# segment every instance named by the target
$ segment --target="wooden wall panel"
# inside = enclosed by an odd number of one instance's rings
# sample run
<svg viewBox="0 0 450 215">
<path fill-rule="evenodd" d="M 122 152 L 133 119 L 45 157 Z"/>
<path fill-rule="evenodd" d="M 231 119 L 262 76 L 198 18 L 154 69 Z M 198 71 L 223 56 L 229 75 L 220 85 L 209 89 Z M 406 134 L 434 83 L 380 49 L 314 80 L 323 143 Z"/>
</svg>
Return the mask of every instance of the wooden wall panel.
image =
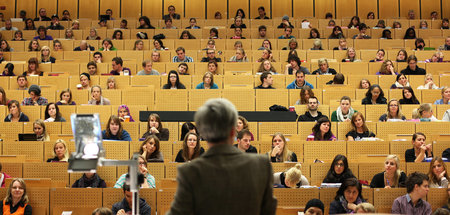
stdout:
<svg viewBox="0 0 450 215">
<path fill-rule="evenodd" d="M 383 9 L 379 11 L 379 19 L 383 19 L 397 17 L 399 16 L 398 11 L 398 6 L 399 8 L 398 1 L 388 0 L 379 0 L 379 8 Z"/>
<path fill-rule="evenodd" d="M 442 0 L 442 6 L 441 4 L 442 10 L 442 18 L 450 18 L 450 0 Z"/>
<path fill-rule="evenodd" d="M 78 0 L 59 0 L 58 3 L 58 14 L 60 18 L 62 18 L 62 14 L 64 10 L 68 10 L 71 16 L 72 21 L 73 20 L 77 19 L 78 9 Z"/>
<path fill-rule="evenodd" d="M 121 3 L 121 17 L 122 17 L 131 18 L 129 17 L 139 18 L 141 14 L 141 0 L 122 0 Z"/>
<path fill-rule="evenodd" d="M 407 17 L 409 9 L 410 10 L 414 10 L 415 14 L 415 18 L 418 19 L 420 18 L 420 9 L 419 0 L 400 0 L 400 17 Z M 425 1 L 428 3 L 429 1 L 430 0 Z"/>
<path fill-rule="evenodd" d="M 356 15 L 357 15 L 356 10 L 356 0 L 336 0 L 336 17 L 339 18 L 350 18 Z M 366 16 L 363 16 L 359 18 L 362 18 Z"/>
<path fill-rule="evenodd" d="M 294 0 L 293 3 L 294 12 L 293 16 L 297 18 L 298 17 L 314 17 L 314 5 L 313 0 Z M 333 12 L 334 14 L 334 11 Z"/>
<path fill-rule="evenodd" d="M 98 1 L 88 0 L 79 0 L 79 18 L 90 18 L 95 20 L 99 18 L 99 3 Z M 103 13 L 105 12 L 104 10 Z"/>
<path fill-rule="evenodd" d="M 120 17 L 120 0 L 100 0 L 100 9 L 99 14 L 102 15 L 106 14 L 106 10 L 109 9 L 111 9 L 113 13 L 112 12 L 112 17 L 115 19 L 119 19 Z"/>
<path fill-rule="evenodd" d="M 5 20 L 10 18 L 14 18 L 15 16 L 15 0 L 4 0 L 2 1 L 1 2 L 1 6 L 6 6 L 6 9 L 2 11 L 1 11 L 4 15 Z M 17 16 L 19 16 L 19 13 L 17 13 Z"/>
<path fill-rule="evenodd" d="M 27 14 L 27 17 L 34 18 L 36 17 L 36 0 L 17 0 L 16 9 L 16 14 L 19 14 L 20 10 L 25 10 Z"/>
<path fill-rule="evenodd" d="M 333 17 L 336 17 L 335 10 L 335 1 L 333 0 L 316 0 L 315 3 L 315 17 L 320 19 L 324 19 L 326 13 L 331 12 L 333 15 Z"/>
<path fill-rule="evenodd" d="M 421 1 L 421 19 L 430 19 L 431 16 L 430 15 L 432 11 L 434 11 L 438 12 L 438 15 L 440 15 L 440 0 L 428 0 L 424 1 Z"/>
<path fill-rule="evenodd" d="M 47 16 L 50 17 L 54 14 L 57 14 L 57 0 L 37 0 L 37 10 L 37 14 L 40 8 L 45 8 L 47 13 Z"/>
<path fill-rule="evenodd" d="M 226 19 L 228 11 L 227 10 L 227 1 L 208 0 L 206 0 L 207 4 L 207 18 L 210 19 L 214 19 L 214 16 L 216 12 L 220 12 L 222 14 L 222 18 Z"/>
<path fill-rule="evenodd" d="M 184 16 L 184 1 L 182 0 L 164 0 L 163 3 L 164 14 L 168 14 L 168 8 L 171 4 L 172 5 L 175 7 L 175 12 L 179 14 L 180 14 L 181 18 L 185 17 Z"/>
<path fill-rule="evenodd" d="M 238 9 L 243 9 L 247 19 L 248 19 L 249 9 L 249 1 L 237 0 L 228 0 L 229 4 L 228 13 L 228 18 L 230 19 L 235 17 Z"/>
<path fill-rule="evenodd" d="M 143 4 L 142 7 L 143 7 L 142 11 L 142 15 L 147 16 L 150 18 L 152 18 L 161 19 L 163 14 L 162 13 L 162 0 L 143 0 Z M 151 24 L 154 25 L 156 24 Z"/>
<path fill-rule="evenodd" d="M 275 0 L 277 1 L 272 1 L 272 18 L 277 18 L 287 15 L 290 17 L 292 17 L 292 1 L 290 0 Z"/>
<path fill-rule="evenodd" d="M 185 17 L 188 18 L 194 17 L 197 18 L 205 18 L 205 0 L 190 0 L 188 4 L 185 5 Z"/>
<path fill-rule="evenodd" d="M 259 16 L 258 9 L 261 5 L 262 6 L 264 7 L 266 12 L 266 16 L 271 17 L 270 10 L 271 12 L 270 4 L 270 0 L 251 0 L 250 3 L 250 7 L 249 14 L 246 16 L 253 19 Z"/>
<path fill-rule="evenodd" d="M 363 19 L 367 18 L 367 14 L 370 12 L 374 12 L 375 14 L 375 19 L 377 19 L 378 15 L 377 2 L 379 1 L 375 0 L 358 0 L 357 4 L 358 12 L 358 16 L 362 19 Z"/>
</svg>

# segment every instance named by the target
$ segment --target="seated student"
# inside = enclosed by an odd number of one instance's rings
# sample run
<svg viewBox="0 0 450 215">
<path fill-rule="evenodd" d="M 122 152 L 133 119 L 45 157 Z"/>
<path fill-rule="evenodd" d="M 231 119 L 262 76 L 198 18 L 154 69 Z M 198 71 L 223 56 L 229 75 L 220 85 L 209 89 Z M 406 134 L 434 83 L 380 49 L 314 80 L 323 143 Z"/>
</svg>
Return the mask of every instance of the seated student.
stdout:
<svg viewBox="0 0 450 215">
<path fill-rule="evenodd" d="M 80 76 L 80 79 L 81 89 L 88 90 L 92 89 L 91 88 L 90 83 L 91 80 L 90 79 L 90 74 L 86 73 L 82 73 Z"/>
<path fill-rule="evenodd" d="M 432 214 L 432 210 L 431 205 L 427 201 L 423 200 L 427 195 L 429 190 L 428 186 L 429 184 L 428 180 L 429 180 L 428 176 L 422 173 L 414 172 L 409 175 L 405 181 L 407 194 L 399 197 L 394 200 L 391 211 L 392 214 Z"/>
<path fill-rule="evenodd" d="M 135 122 L 135 121 L 132 117 L 130 113 L 129 107 L 126 105 L 120 105 L 118 108 L 118 116 L 121 122 Z"/>
<path fill-rule="evenodd" d="M 125 130 L 124 130 L 120 120 L 118 116 L 114 115 L 111 115 L 108 121 L 106 129 L 102 131 L 102 134 L 103 140 L 111 140 L 128 141 L 132 141 L 132 140 L 129 133 Z"/>
<path fill-rule="evenodd" d="M 444 87 L 443 87 L 441 91 L 442 99 L 437 100 L 433 103 L 437 105 L 444 104 L 450 104 L 450 87 L 446 87 L 448 86 Z"/>
<path fill-rule="evenodd" d="M 290 26 L 286 27 L 285 26 L 284 34 L 278 37 L 278 39 L 291 39 L 296 38 L 292 35 L 293 27 L 288 27 Z"/>
<path fill-rule="evenodd" d="M 328 75 L 333 74 L 333 75 L 337 74 L 336 70 L 332 69 L 334 68 L 329 68 L 329 65 L 327 59 L 323 58 L 322 58 L 318 60 L 319 69 L 316 70 L 311 73 L 314 75 Z"/>
<path fill-rule="evenodd" d="M 302 176 L 301 168 L 301 164 L 297 163 L 295 166 L 283 172 L 277 172 L 273 174 L 274 180 L 274 188 L 298 188 L 302 186 L 306 186 L 310 184 L 309 183 L 307 179 L 303 174 Z"/>
<path fill-rule="evenodd" d="M 358 179 L 354 178 L 349 178 L 344 180 L 341 185 L 336 194 L 334 201 L 330 203 L 330 207 L 329 214 L 336 214 L 355 213 L 357 205 L 366 201 L 362 195 L 362 186 Z"/>
<path fill-rule="evenodd" d="M 296 75 L 296 79 L 291 83 L 287 86 L 287 89 L 302 89 L 306 86 L 307 86 L 312 89 L 314 88 L 314 86 L 305 80 L 305 75 L 304 71 L 298 70 L 297 70 L 295 74 Z"/>
<path fill-rule="evenodd" d="M 101 52 L 95 52 L 93 55 L 94 62 L 97 63 L 102 63 L 103 61 L 103 57 Z"/>
<path fill-rule="evenodd" d="M 102 41 L 102 47 L 97 50 L 102 51 L 116 51 L 119 50 L 115 47 L 114 46 L 111 40 L 112 39 L 107 38 Z"/>
<path fill-rule="evenodd" d="M 434 121 L 438 121 L 436 117 L 434 116 L 433 115 L 433 109 L 431 104 L 429 103 L 424 103 L 420 105 L 419 108 L 413 110 L 414 119 L 420 119 L 421 122 L 427 122 Z"/>
<path fill-rule="evenodd" d="M 81 44 L 77 47 L 75 47 L 73 51 L 95 51 L 95 48 L 92 46 L 88 44 L 86 40 L 83 40 L 79 43 Z"/>
<path fill-rule="evenodd" d="M 313 47 L 308 50 L 323 50 L 322 45 L 322 43 L 320 39 L 314 39 L 313 46 Z"/>
<path fill-rule="evenodd" d="M 167 84 L 166 84 L 161 88 L 164 89 L 186 89 L 186 87 L 180 82 L 178 73 L 176 71 L 172 70 L 171 70 L 168 75 L 168 79 Z"/>
<path fill-rule="evenodd" d="M 187 29 L 201 29 L 201 27 L 197 26 L 196 18 L 190 18 L 189 25 L 189 26 L 185 28 Z"/>
<path fill-rule="evenodd" d="M 337 110 L 332 112 L 331 119 L 332 122 L 339 122 L 350 121 L 352 117 L 352 115 L 356 113 L 357 111 L 352 108 L 351 105 L 351 98 L 347 96 L 343 96 L 340 100 L 340 105 L 337 109 Z"/>
<path fill-rule="evenodd" d="M 310 31 L 310 33 L 308 39 L 320 39 L 321 37 L 319 32 L 316 28 L 312 28 Z"/>
<path fill-rule="evenodd" d="M 60 99 L 61 100 L 55 103 L 58 105 L 76 105 L 75 101 L 72 101 L 72 93 L 70 89 L 64 89 L 66 90 L 62 90 L 59 97 Z"/>
<path fill-rule="evenodd" d="M 257 62 L 262 62 L 266 60 L 269 60 L 269 62 L 275 62 L 274 58 L 273 60 L 273 55 L 271 50 L 267 48 L 264 48 L 262 52 L 262 54 L 261 58 L 258 59 Z"/>
<path fill-rule="evenodd" d="M 242 29 L 241 27 L 237 27 L 235 28 L 234 29 L 234 36 L 233 36 L 229 39 L 246 39 L 242 34 Z"/>
<path fill-rule="evenodd" d="M 405 161 L 408 162 L 414 162 L 418 163 L 422 162 L 425 158 L 432 158 L 433 156 L 432 149 L 432 145 L 430 144 L 425 144 L 426 138 L 425 134 L 424 134 L 420 132 L 416 132 L 413 136 L 412 138 L 412 142 L 413 148 L 405 151 Z"/>
<path fill-rule="evenodd" d="M 347 51 L 346 58 L 342 59 L 342 62 L 361 62 L 361 60 L 359 59 L 357 59 L 356 52 L 354 48 L 352 47 L 348 48 Z"/>
<path fill-rule="evenodd" d="M 405 87 L 410 87 L 410 84 L 406 76 L 407 75 L 402 74 L 398 74 L 396 78 L 396 82 L 389 88 L 392 89 L 403 89 Z"/>
<path fill-rule="evenodd" d="M 215 49 L 211 48 L 210 48 L 206 49 L 206 51 L 207 57 L 203 57 L 201 60 L 201 62 L 211 62 L 209 61 L 221 62 L 221 58 L 217 58 L 216 56 Z"/>
<path fill-rule="evenodd" d="M 259 6 L 261 7 L 258 7 L 258 12 L 259 16 L 254 19 L 271 19 L 267 16 L 266 15 L 265 8 L 263 6 Z"/>
<path fill-rule="evenodd" d="M 14 71 L 14 64 L 12 63 L 7 63 L 4 68 L 4 70 L 0 76 L 15 76 Z M 0 51 L 1 53 L 1 49 Z"/>
<path fill-rule="evenodd" d="M 9 185 L 6 191 L 6 196 L 3 201 L 0 201 L 0 214 L 15 214 L 32 215 L 32 208 L 29 202 L 29 198 L 27 194 L 27 190 L 25 182 L 22 178 L 14 178 Z"/>
<path fill-rule="evenodd" d="M 347 42 L 345 38 L 340 38 L 339 41 L 339 45 L 338 47 L 334 47 L 333 50 L 346 50 L 348 49 L 347 44 Z"/>
<path fill-rule="evenodd" d="M 249 128 L 249 124 L 245 117 L 241 116 L 238 116 L 236 129 L 236 133 L 238 133 L 243 130 L 245 130 L 243 129 L 249 130 L 251 138 L 251 141 L 254 141 L 254 137 L 252 133 L 251 133 Z M 195 129 L 195 126 L 194 127 Z"/>
<path fill-rule="evenodd" d="M 148 171 L 147 166 L 147 162 L 143 156 L 141 154 L 138 158 L 138 167 L 139 173 L 143 175 L 145 179 L 145 182 L 140 185 L 141 188 L 154 188 L 156 187 L 155 183 L 155 179 Z M 114 186 L 114 188 L 123 188 L 124 186 L 128 186 L 126 182 L 129 177 L 129 174 L 127 173 L 123 173 L 116 182 Z"/>
<path fill-rule="evenodd" d="M 412 88 L 410 87 L 404 87 L 402 91 L 402 94 L 403 98 L 399 100 L 400 104 L 420 104 L 420 103 L 416 97 Z"/>
<path fill-rule="evenodd" d="M 164 20 L 165 26 L 162 27 L 162 29 L 177 29 L 177 27 L 175 26 L 173 26 L 173 20 L 171 18 L 167 18 L 165 19 Z"/>
<path fill-rule="evenodd" d="M 252 135 L 252 134 L 249 130 L 246 129 L 240 130 L 237 135 L 237 144 L 234 144 L 235 148 L 236 147 L 243 152 L 250 153 L 257 153 L 257 149 L 251 145 Z"/>
<path fill-rule="evenodd" d="M 314 97 L 314 93 L 310 87 L 309 86 L 305 86 L 301 89 L 300 94 L 300 99 L 296 101 L 295 105 L 306 104 L 310 103 L 309 102 L 309 98 L 311 97 Z M 319 102 L 318 103 L 319 105 Z"/>
<path fill-rule="evenodd" d="M 364 23 L 360 23 L 359 26 L 359 34 L 354 35 L 352 38 L 353 39 L 371 39 L 371 36 L 367 35 L 366 33 L 367 29 L 367 25 Z"/>
<path fill-rule="evenodd" d="M 410 55 L 409 57 L 408 55 L 407 62 L 408 64 L 406 68 L 401 71 L 401 74 L 408 75 L 426 75 L 426 70 L 421 68 L 417 65 L 417 57 L 414 55 Z"/>
<path fill-rule="evenodd" d="M 136 74 L 139 75 L 160 75 L 160 73 L 156 70 L 152 68 L 153 64 L 153 62 L 149 60 L 144 60 L 142 63 L 143 70 L 140 71 Z"/>
<path fill-rule="evenodd" d="M 307 141 L 312 141 L 310 140 L 319 141 L 336 141 L 337 139 L 331 131 L 331 124 L 330 120 L 326 117 L 323 117 L 319 119 L 318 118 L 317 122 L 312 129 L 312 133 L 308 137 Z M 313 138 L 313 139 L 311 138 L 312 136 Z"/>
<path fill-rule="evenodd" d="M 35 135 L 36 133 L 37 141 L 50 141 L 50 136 L 48 135 L 44 121 L 42 119 L 38 119 L 34 122 L 33 123 L 33 131 Z"/>
<path fill-rule="evenodd" d="M 266 154 L 271 160 L 271 162 L 297 162 L 297 155 L 293 152 L 288 149 L 286 139 L 282 133 L 277 133 L 273 134 L 272 141 L 272 149 L 268 152 Z"/>
<path fill-rule="evenodd" d="M 429 179 L 429 187 L 432 188 L 448 188 L 449 181 L 449 177 L 447 172 L 447 168 L 445 163 L 441 157 L 437 156 L 431 160 L 428 175 Z"/>
<path fill-rule="evenodd" d="M 155 135 L 148 135 L 142 143 L 140 148 L 139 149 L 139 154 L 147 160 L 147 162 L 164 162 L 163 154 L 160 150 L 160 143 L 159 138 Z"/>
<path fill-rule="evenodd" d="M 47 29 L 43 26 L 39 26 L 37 30 L 38 36 L 36 36 L 32 39 L 41 40 L 53 40 L 53 37 L 49 35 L 47 35 Z"/>
<path fill-rule="evenodd" d="M 288 26 L 289 27 L 292 29 L 295 27 L 289 22 L 289 17 L 286 15 L 285 14 L 282 18 L 282 22 L 281 23 L 277 28 L 282 29 L 284 28 L 285 30 Z"/>
<path fill-rule="evenodd" d="M 342 32 L 342 28 L 339 26 L 334 26 L 332 31 L 329 37 L 327 38 L 330 39 L 338 39 L 345 38 L 345 37 Z"/>
<path fill-rule="evenodd" d="M 132 212 L 132 204 L 133 194 L 130 190 L 130 185 L 126 184 L 123 187 L 124 199 L 119 202 L 116 203 L 112 206 L 112 210 L 113 214 L 122 215 L 131 214 Z M 149 204 L 147 203 L 145 199 L 141 198 L 139 198 L 139 213 L 143 215 L 150 215 L 151 213 L 151 208 Z"/>
<path fill-rule="evenodd" d="M 399 101 L 395 99 L 391 99 L 388 103 L 387 105 L 387 109 L 386 113 L 380 116 L 379 120 L 380 122 L 393 121 L 405 121 L 406 119 L 406 117 L 402 114 L 401 107 Z"/>
<path fill-rule="evenodd" d="M 360 80 L 359 88 L 357 89 L 369 89 L 371 85 L 370 81 L 368 79 L 364 78 Z"/>
<path fill-rule="evenodd" d="M 317 97 L 311 96 L 311 94 L 308 100 L 307 107 L 308 110 L 302 115 L 297 119 L 302 122 L 310 121 L 308 122 L 313 122 L 318 120 L 323 117 L 327 118 L 327 116 L 323 115 L 320 111 L 316 111 L 318 110 L 319 103 Z"/>
<path fill-rule="evenodd" d="M 296 74 L 297 71 L 301 71 L 306 75 L 310 74 L 309 70 L 305 67 L 301 66 L 301 61 L 299 57 L 294 55 L 292 55 L 288 57 L 288 63 L 290 63 L 286 65 L 285 74 L 285 75 L 289 75 Z"/>
<path fill-rule="evenodd" d="M 87 103 L 90 105 L 111 105 L 111 103 L 109 100 L 109 99 L 103 97 L 102 94 L 102 90 L 100 86 L 96 85 L 94 85 L 93 87 L 92 85 L 91 91 L 92 99 Z"/>
<path fill-rule="evenodd" d="M 434 83 L 433 79 L 433 75 L 429 73 L 425 75 L 425 78 L 424 85 L 422 85 L 416 88 L 419 89 L 439 89 L 439 87 Z"/>
<path fill-rule="evenodd" d="M 186 122 L 182 124 L 181 130 L 180 141 L 183 141 L 186 135 L 190 132 L 194 133 L 198 135 L 199 134 L 196 127 L 193 123 L 189 122 Z"/>
<path fill-rule="evenodd" d="M 334 75 L 333 79 L 327 82 L 326 84 L 329 85 L 343 85 L 345 82 L 345 77 L 342 73 L 338 73 Z"/>
<path fill-rule="evenodd" d="M 384 60 L 382 64 L 380 70 L 375 74 L 378 75 L 398 75 L 398 74 L 395 70 L 394 65 L 393 67 L 393 62 L 390 60 Z"/>
<path fill-rule="evenodd" d="M 290 40 L 289 38 L 288 46 L 282 48 L 282 50 L 295 50 L 299 48 L 298 46 L 298 42 L 295 38 L 291 38 Z"/>
<path fill-rule="evenodd" d="M 375 134 L 368 129 L 363 114 L 359 112 L 356 112 L 352 117 L 351 121 L 352 129 L 351 131 L 346 134 L 347 140 L 350 141 L 358 141 L 364 139 L 362 138 L 375 137 Z"/>
<path fill-rule="evenodd" d="M 260 76 L 261 85 L 260 85 L 254 88 L 257 89 L 276 89 L 272 87 L 273 81 L 272 74 L 269 72 L 263 72 Z"/>
<path fill-rule="evenodd" d="M 362 100 L 362 104 L 387 104 L 387 101 L 385 97 L 384 98 L 384 93 L 380 86 L 377 84 L 373 84 L 375 85 L 371 85 L 365 95 L 366 97 Z"/>
<path fill-rule="evenodd" d="M 206 151 L 200 145 L 200 140 L 199 136 L 195 133 L 188 132 L 190 133 L 186 134 L 185 139 L 184 138 L 182 149 L 179 150 L 175 159 L 175 162 L 184 162 L 191 161 L 203 154 Z"/>
<path fill-rule="evenodd" d="M 305 207 L 304 212 L 305 215 L 320 215 L 325 214 L 325 210 L 323 202 L 319 199 L 312 199 L 308 201 Z"/>
<path fill-rule="evenodd" d="M 210 72 L 206 72 L 203 76 L 203 82 L 202 82 L 196 86 L 196 89 L 219 89 L 217 84 L 215 83 L 214 82 L 214 75 Z"/>
<path fill-rule="evenodd" d="M 54 103 L 50 103 L 46 106 L 45 111 L 45 118 L 44 122 L 66 122 L 66 120 L 62 116 L 59 110 L 59 106 Z"/>
<path fill-rule="evenodd" d="M 190 75 L 189 72 L 189 66 L 187 65 L 188 64 L 183 62 L 179 64 L 177 68 L 177 71 L 179 75 Z"/>
<path fill-rule="evenodd" d="M 131 74 L 131 70 L 129 68 L 125 67 L 123 67 L 123 61 L 121 57 L 114 57 L 112 60 L 112 69 L 110 73 L 112 75 L 129 75 Z"/>
<path fill-rule="evenodd" d="M 57 139 L 53 146 L 53 153 L 54 157 L 52 158 L 47 159 L 47 162 L 67 162 L 69 158 L 69 151 L 67 145 L 67 144 L 64 140 L 60 139 Z"/>
<path fill-rule="evenodd" d="M 404 185 L 406 178 L 406 174 L 400 168 L 400 160 L 397 155 L 388 155 L 385 160 L 384 167 L 385 171 L 384 171 L 373 176 L 370 185 L 371 188 L 391 188 L 404 187 Z"/>
<path fill-rule="evenodd" d="M 160 141 L 168 141 L 169 139 L 169 131 L 167 128 L 163 128 L 163 127 L 160 116 L 158 114 L 154 113 L 153 113 L 149 115 L 147 123 L 147 132 L 141 137 L 143 138 L 147 138 L 147 136 L 152 135 L 152 134 L 158 137 Z"/>
<path fill-rule="evenodd" d="M 96 62 L 92 61 L 91 61 L 87 63 L 88 74 L 93 75 L 97 75 L 97 66 Z"/>
<path fill-rule="evenodd" d="M 240 48 L 237 48 L 236 50 L 236 54 L 230 58 L 229 62 L 248 62 L 248 59 L 246 54 L 245 53 L 244 49 Z"/>
<path fill-rule="evenodd" d="M 259 67 L 257 71 L 256 72 L 257 75 L 261 75 L 264 72 L 270 72 L 272 75 L 277 74 L 278 74 L 275 68 L 271 62 L 270 60 L 266 59 L 261 62 Z"/>
<path fill-rule="evenodd" d="M 376 54 L 376 55 L 375 59 L 368 61 L 371 62 L 380 62 L 384 61 L 385 54 L 385 50 L 383 49 L 379 49 Z"/>
<path fill-rule="evenodd" d="M 245 30 L 246 26 L 245 24 L 244 24 L 241 16 L 236 16 L 234 20 L 234 23 L 229 27 L 232 28 L 244 28 Z"/>
<path fill-rule="evenodd" d="M 5 117 L 4 122 L 29 122 L 29 119 L 27 115 L 26 115 L 21 111 L 20 104 L 17 100 L 11 100 L 8 104 L 8 106 L 9 114 Z"/>
<path fill-rule="evenodd" d="M 106 188 L 106 184 L 105 182 L 98 174 L 88 172 L 90 173 L 85 173 L 78 179 L 73 183 L 72 188 Z"/>
<path fill-rule="evenodd" d="M 37 106 L 42 105 L 46 105 L 48 104 L 48 100 L 45 98 L 41 96 L 41 90 L 39 86 L 37 85 L 31 85 L 29 89 L 28 90 L 30 97 L 26 98 L 22 101 L 22 106 L 33 106 L 31 105 Z"/>
<path fill-rule="evenodd" d="M 348 162 L 347 158 L 343 155 L 339 154 L 335 156 L 328 172 L 322 183 L 343 183 L 345 179 L 352 178 L 356 178 L 353 174 L 351 170 L 349 169 Z"/>
</svg>

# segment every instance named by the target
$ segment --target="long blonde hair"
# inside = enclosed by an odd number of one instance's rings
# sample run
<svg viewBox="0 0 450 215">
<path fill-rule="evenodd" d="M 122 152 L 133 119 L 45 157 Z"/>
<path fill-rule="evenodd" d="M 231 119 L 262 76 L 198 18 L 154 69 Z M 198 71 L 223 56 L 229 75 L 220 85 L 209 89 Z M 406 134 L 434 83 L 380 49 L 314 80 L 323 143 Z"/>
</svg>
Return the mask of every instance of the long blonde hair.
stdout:
<svg viewBox="0 0 450 215">
<path fill-rule="evenodd" d="M 295 166 L 287 170 L 285 174 L 285 180 L 288 180 L 292 185 L 296 185 L 301 181 L 302 175 L 301 168 L 301 164 L 299 163 L 298 162 Z M 293 186 L 292 188 L 297 188 L 297 186 Z"/>
<path fill-rule="evenodd" d="M 24 192 L 21 198 L 20 202 L 27 204 L 29 201 L 29 199 L 27 195 L 27 191 L 25 181 L 21 178 L 14 178 L 11 182 L 8 188 L 6 197 L 4 199 L 5 202 L 8 203 L 12 203 L 12 201 L 13 201 L 11 192 L 12 188 L 13 185 L 16 181 L 20 183 L 24 191 Z"/>
<path fill-rule="evenodd" d="M 285 137 L 282 133 L 278 132 L 274 134 L 272 138 L 272 148 L 270 152 L 269 153 L 269 157 L 273 149 L 273 142 L 274 138 L 278 136 L 283 140 L 284 144 L 283 150 L 281 154 L 281 159 L 282 162 L 286 161 L 290 161 L 292 157 L 293 153 L 292 151 L 288 150 L 287 146 L 287 142 Z"/>
<path fill-rule="evenodd" d="M 44 121 L 41 119 L 37 119 L 33 124 L 33 131 L 34 129 L 34 125 L 38 125 L 42 127 L 43 131 L 42 135 L 44 140 L 45 141 L 49 141 L 50 139 L 50 137 L 47 132 Z"/>
<path fill-rule="evenodd" d="M 399 182 L 400 176 L 403 171 L 400 168 L 400 161 L 397 155 L 391 155 L 393 154 L 386 156 L 385 162 L 389 162 L 387 161 L 393 159 L 396 165 L 396 169 L 397 168 L 395 173 L 394 174 L 394 180 L 392 184 L 391 182 L 391 187 L 397 187 L 399 186 Z"/>
</svg>

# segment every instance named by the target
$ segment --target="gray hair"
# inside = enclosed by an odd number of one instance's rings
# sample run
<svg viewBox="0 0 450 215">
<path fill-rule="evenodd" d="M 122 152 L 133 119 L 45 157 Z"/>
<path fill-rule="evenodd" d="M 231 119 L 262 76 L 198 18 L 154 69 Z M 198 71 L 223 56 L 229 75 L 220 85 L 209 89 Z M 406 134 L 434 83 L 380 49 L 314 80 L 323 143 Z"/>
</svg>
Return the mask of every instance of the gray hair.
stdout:
<svg viewBox="0 0 450 215">
<path fill-rule="evenodd" d="M 237 112 L 235 107 L 229 100 L 217 98 L 208 100 L 204 105 L 199 108 L 195 114 L 194 118 L 197 126 L 199 130 L 200 135 L 204 138 L 210 143 L 218 143 L 224 141 L 228 139 L 231 131 L 236 128 L 237 122 Z"/>
</svg>

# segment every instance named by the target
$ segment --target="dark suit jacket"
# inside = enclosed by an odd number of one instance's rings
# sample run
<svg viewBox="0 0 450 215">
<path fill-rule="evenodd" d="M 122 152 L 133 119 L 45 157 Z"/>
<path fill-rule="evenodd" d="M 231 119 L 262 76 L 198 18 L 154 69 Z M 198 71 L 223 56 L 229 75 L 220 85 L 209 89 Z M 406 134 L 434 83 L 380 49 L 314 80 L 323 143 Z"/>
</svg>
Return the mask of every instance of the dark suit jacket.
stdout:
<svg viewBox="0 0 450 215">
<path fill-rule="evenodd" d="M 276 206 L 276 200 L 273 195 L 273 175 L 270 162 L 266 156 L 244 153 L 232 145 L 226 144 L 221 144 L 212 147 L 200 157 L 188 163 L 179 166 L 177 179 L 178 183 L 178 188 L 173 201 L 168 215 L 188 214 L 205 215 L 213 214 L 218 215 L 223 214 L 244 215 L 275 214 Z"/>
</svg>

